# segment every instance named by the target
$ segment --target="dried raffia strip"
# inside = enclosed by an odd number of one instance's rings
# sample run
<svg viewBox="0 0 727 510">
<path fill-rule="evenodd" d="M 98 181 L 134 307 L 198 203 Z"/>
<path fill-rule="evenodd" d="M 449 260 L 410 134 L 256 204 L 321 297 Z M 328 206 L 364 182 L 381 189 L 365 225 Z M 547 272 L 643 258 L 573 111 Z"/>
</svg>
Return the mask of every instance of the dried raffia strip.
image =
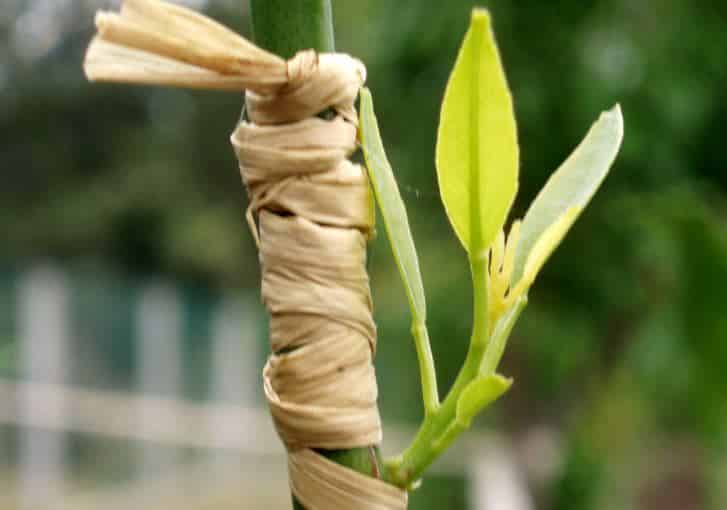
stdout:
<svg viewBox="0 0 727 510">
<path fill-rule="evenodd" d="M 301 502 L 307 508 L 328 508 L 340 510 L 387 510 L 395 508 L 403 508 L 401 491 L 395 487 L 382 481 L 356 474 L 359 479 L 348 476 L 334 467 L 338 465 L 310 450 L 301 450 L 288 454 L 289 471 L 294 474 L 291 478 L 291 483 L 294 491 Z M 362 492 L 355 484 L 364 482 L 375 487 L 377 497 L 372 500 L 369 494 Z"/>
<path fill-rule="evenodd" d="M 87 52 L 84 68 L 89 79 L 99 81 L 109 81 L 219 89 L 237 91 L 249 89 L 264 93 L 276 91 L 288 83 L 286 64 L 284 60 L 257 47 L 227 28 L 202 15 L 188 9 L 161 1 L 145 0 L 125 0 L 120 13 L 100 11 L 96 16 L 97 35 L 91 43 Z"/>
<path fill-rule="evenodd" d="M 264 390 L 280 437 L 289 451 L 289 471 L 293 493 L 308 510 L 405 510 L 407 493 L 374 477 L 367 476 L 323 458 L 314 448 L 339 449 L 370 446 L 381 442 L 381 425 L 376 403 L 377 389 L 372 360 L 377 340 L 366 266 L 365 244 L 373 229 L 372 201 L 365 170 L 346 159 L 356 148 L 357 115 L 353 103 L 365 77 L 365 67 L 357 60 L 342 54 L 319 54 L 307 50 L 286 61 L 261 49 L 225 27 L 193 11 L 156 0 L 125 0 L 120 14 L 100 12 L 95 20 L 99 31 L 88 49 L 84 67 L 90 80 L 165 85 L 238 91 L 246 90 L 247 118 L 234 131 L 231 138 L 250 197 L 248 219 L 260 250 L 263 300 L 271 315 L 270 338 L 273 351 L 264 369 Z M 333 120 L 321 120 L 315 114 L 330 108 L 337 113 Z"/>
</svg>

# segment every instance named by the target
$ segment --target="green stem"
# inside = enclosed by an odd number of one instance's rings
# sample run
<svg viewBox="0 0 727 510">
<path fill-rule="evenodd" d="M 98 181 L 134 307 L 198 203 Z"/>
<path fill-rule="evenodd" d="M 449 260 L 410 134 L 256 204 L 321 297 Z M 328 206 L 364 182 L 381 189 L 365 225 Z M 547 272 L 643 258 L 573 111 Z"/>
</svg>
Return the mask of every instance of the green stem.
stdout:
<svg viewBox="0 0 727 510">
<path fill-rule="evenodd" d="M 313 49 L 320 52 L 333 52 L 335 48 L 331 4 L 330 0 L 250 0 L 250 5 L 253 33 L 256 44 L 284 58 L 291 58 L 298 50 Z"/>
<path fill-rule="evenodd" d="M 330 0 L 250 0 L 250 8 L 254 41 L 260 46 L 285 58 L 291 58 L 298 50 L 311 49 L 321 52 L 331 52 L 335 51 L 331 4 Z M 343 450 L 317 450 L 333 461 L 365 474 L 381 478 L 383 473 L 380 453 L 377 446 L 373 446 Z M 293 505 L 296 510 L 304 510 L 303 506 L 293 497 Z"/>
<path fill-rule="evenodd" d="M 520 314 L 527 303 L 527 296 L 521 296 L 502 317 L 498 320 L 493 332 L 480 368 L 481 374 L 490 374 L 495 373 L 504 352 L 510 334 Z"/>
<path fill-rule="evenodd" d="M 450 426 L 455 420 L 458 399 L 463 390 L 480 372 L 481 363 L 487 350 L 488 332 L 488 264 L 489 258 L 485 255 L 470 260 L 474 294 L 474 320 L 472 336 L 468 352 L 462 367 L 449 393 L 436 411 L 425 417 L 423 423 L 412 442 L 400 457 L 387 462 L 387 468 L 393 484 L 403 487 L 409 486 L 419 478 L 422 473 L 442 452 L 456 436 L 444 437 L 446 431 L 451 436 Z"/>
<path fill-rule="evenodd" d="M 488 257 L 478 257 L 471 261 L 474 292 L 475 313 L 472 338 L 465 361 L 452 387 L 440 407 L 433 413 L 425 417 L 423 423 L 409 447 L 398 457 L 387 461 L 386 464 L 391 482 L 401 487 L 411 487 L 431 463 L 437 459 L 470 424 L 457 420 L 457 406 L 463 391 L 478 376 L 494 374 L 504 351 L 505 346 L 516 321 L 527 302 L 526 296 L 520 298 L 492 325 L 488 324 L 487 302 L 488 294 Z"/>
<path fill-rule="evenodd" d="M 416 319 L 412 326 L 412 334 L 414 339 L 419 367 L 425 416 L 435 414 L 440 407 L 436 371 L 432 351 L 427 329 L 425 323 Z"/>
</svg>

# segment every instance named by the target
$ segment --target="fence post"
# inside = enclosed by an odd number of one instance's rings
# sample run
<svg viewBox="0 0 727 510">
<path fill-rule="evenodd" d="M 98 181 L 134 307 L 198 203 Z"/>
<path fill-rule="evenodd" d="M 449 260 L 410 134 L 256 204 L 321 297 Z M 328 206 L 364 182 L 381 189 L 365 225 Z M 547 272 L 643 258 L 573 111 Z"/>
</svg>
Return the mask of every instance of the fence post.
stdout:
<svg viewBox="0 0 727 510">
<path fill-rule="evenodd" d="M 69 336 L 68 284 L 64 274 L 51 267 L 41 267 L 32 270 L 20 278 L 18 286 L 18 303 L 17 312 L 18 338 L 20 342 L 20 366 L 21 378 L 28 381 L 61 384 L 66 380 Z M 65 447 L 65 434 L 57 431 L 42 431 L 22 427 L 20 434 L 20 454 L 19 458 L 20 498 L 22 508 L 46 507 L 62 491 Z M 30 416 L 34 413 L 34 400 L 30 392 L 22 391 L 18 396 L 18 412 L 21 417 Z M 66 411 L 63 400 L 57 400 L 54 405 L 48 405 L 42 412 L 55 417 L 63 417 Z"/>
<path fill-rule="evenodd" d="M 470 491 L 470 507 L 474 510 L 535 510 L 535 506 L 526 484 L 524 475 L 518 466 L 512 453 L 508 449 L 493 443 L 489 444 L 478 453 L 472 461 L 468 472 Z"/>
<path fill-rule="evenodd" d="M 137 338 L 137 389 L 143 395 L 154 395 L 174 398 L 180 395 L 182 384 L 182 357 L 180 344 L 181 332 L 181 308 L 176 290 L 171 286 L 158 282 L 154 282 L 143 288 L 138 306 L 136 338 Z M 140 455 L 138 477 L 145 478 L 157 476 L 163 471 L 176 463 L 178 456 L 175 451 L 166 446 L 146 443 Z M 150 430 L 156 425 L 151 417 L 141 408 L 138 417 L 139 426 L 142 431 Z"/>
<path fill-rule="evenodd" d="M 261 368 L 258 363 L 260 359 L 258 319 L 250 299 L 245 297 L 226 297 L 221 300 L 214 313 L 212 327 L 212 372 L 211 399 L 253 408 L 256 403 L 256 396 L 260 380 Z"/>
<path fill-rule="evenodd" d="M 209 400 L 217 404 L 241 406 L 251 409 L 257 406 L 256 392 L 259 385 L 261 368 L 259 362 L 261 358 L 257 315 L 250 299 L 246 297 L 232 296 L 225 296 L 220 301 L 213 313 L 211 332 L 212 349 L 210 370 L 211 379 Z M 211 435 L 238 437 L 244 436 L 252 424 L 244 423 L 234 423 L 234 430 L 230 430 L 229 420 L 222 414 L 213 414 L 209 420 L 208 425 Z M 223 465 L 229 462 L 228 456 L 215 452 L 213 456 L 215 461 Z M 238 457 L 237 462 L 244 461 Z"/>
</svg>

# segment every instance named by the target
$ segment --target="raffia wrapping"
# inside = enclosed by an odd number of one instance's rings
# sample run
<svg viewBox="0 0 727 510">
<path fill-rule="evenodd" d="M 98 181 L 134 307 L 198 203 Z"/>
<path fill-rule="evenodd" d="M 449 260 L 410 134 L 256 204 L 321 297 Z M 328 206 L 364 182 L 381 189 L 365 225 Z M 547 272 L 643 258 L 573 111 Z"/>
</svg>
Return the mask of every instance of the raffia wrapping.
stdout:
<svg viewBox="0 0 727 510">
<path fill-rule="evenodd" d="M 373 477 L 361 474 L 322 457 L 312 448 L 341 449 L 369 446 L 381 442 L 381 426 L 377 406 L 377 390 L 372 360 L 377 341 L 368 278 L 365 268 L 365 244 L 373 228 L 372 201 L 365 171 L 346 159 L 356 148 L 357 115 L 353 103 L 366 75 L 362 62 L 343 54 L 319 54 L 305 50 L 288 61 L 262 50 L 229 29 L 193 11 L 156 0 L 125 0 L 120 13 L 98 12 L 96 20 L 98 33 L 89 47 L 84 66 L 90 80 L 246 91 L 247 119 L 238 125 L 231 138 L 251 200 L 247 217 L 259 248 L 262 268 L 262 298 L 271 315 L 270 338 L 273 352 L 264 369 L 264 389 L 277 429 L 288 450 L 291 489 L 308 510 L 405 510 L 407 493 Z M 337 114 L 331 121 L 318 118 L 316 114 L 330 108 Z"/>
</svg>

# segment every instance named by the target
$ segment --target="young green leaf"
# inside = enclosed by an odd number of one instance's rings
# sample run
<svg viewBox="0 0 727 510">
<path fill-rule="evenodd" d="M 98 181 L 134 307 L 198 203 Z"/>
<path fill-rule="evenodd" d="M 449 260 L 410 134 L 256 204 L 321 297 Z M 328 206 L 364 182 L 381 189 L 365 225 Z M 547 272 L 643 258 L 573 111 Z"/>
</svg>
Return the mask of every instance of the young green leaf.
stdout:
<svg viewBox="0 0 727 510">
<path fill-rule="evenodd" d="M 439 399 L 435 367 L 426 326 L 426 304 L 424 290 L 416 251 L 411 233 L 406 210 L 391 167 L 386 156 L 374 112 L 371 92 L 364 87 L 360 92 L 360 116 L 359 137 L 375 196 L 383 217 L 385 228 L 409 303 L 412 315 L 412 330 L 419 363 L 424 406 L 427 413 L 433 413 L 439 405 Z"/>
<path fill-rule="evenodd" d="M 471 381 L 463 390 L 457 402 L 456 415 L 456 421 L 464 426 L 468 426 L 473 418 L 488 405 L 492 403 L 509 389 L 513 381 L 493 372 L 492 374 L 480 375 Z"/>
<path fill-rule="evenodd" d="M 495 373 L 484 375 L 478 375 L 467 384 L 458 397 L 456 404 L 455 415 L 441 434 L 435 438 L 429 447 L 437 454 L 447 449 L 460 433 L 470 427 L 473 418 L 486 407 L 507 391 L 512 384 L 512 380 Z"/>
<path fill-rule="evenodd" d="M 530 284 L 547 257 L 560 242 L 580 212 L 588 203 L 606 176 L 619 150 L 623 136 L 623 120 L 620 108 L 617 104 L 612 110 L 603 113 L 593 125 L 583 140 L 568 158 L 550 178 L 530 207 L 523 220 L 515 253 L 514 268 L 510 282 L 513 288 L 525 275 L 529 281 L 526 285 Z M 537 248 L 538 253 L 535 257 L 531 256 Z"/>
<path fill-rule="evenodd" d="M 517 133 L 511 97 L 492 31 L 488 12 L 483 9 L 473 9 L 471 23 L 460 50 L 446 89 L 442 106 L 436 151 L 436 161 L 439 186 L 445 208 L 455 231 L 471 258 L 483 255 L 503 225 L 517 190 L 518 156 Z"/>
<path fill-rule="evenodd" d="M 530 286 L 548 258 L 562 240 L 581 212 L 582 208 L 578 206 L 573 206 L 568 209 L 539 236 L 537 241 L 528 255 L 523 272 L 523 280 L 525 280 L 525 286 Z"/>
<path fill-rule="evenodd" d="M 359 136 L 375 196 L 383 218 L 384 224 L 396 263 L 399 269 L 415 322 L 424 324 L 426 317 L 426 303 L 417 254 L 411 233 L 407 213 L 391 167 L 385 153 L 373 107 L 371 93 L 366 87 L 360 91 L 360 119 Z"/>
</svg>

